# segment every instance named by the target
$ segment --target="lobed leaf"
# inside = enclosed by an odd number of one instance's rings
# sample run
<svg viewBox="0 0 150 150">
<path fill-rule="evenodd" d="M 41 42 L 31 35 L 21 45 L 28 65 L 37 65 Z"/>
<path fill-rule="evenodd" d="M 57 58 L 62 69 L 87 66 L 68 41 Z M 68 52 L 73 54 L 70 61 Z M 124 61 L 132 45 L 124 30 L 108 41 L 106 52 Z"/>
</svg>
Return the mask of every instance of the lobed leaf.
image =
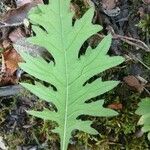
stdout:
<svg viewBox="0 0 150 150">
<path fill-rule="evenodd" d="M 148 139 L 150 140 L 150 98 L 146 98 L 142 99 L 142 100 L 139 104 L 138 103 L 139 107 L 136 111 L 136 114 L 141 115 L 141 116 L 138 122 L 139 125 L 143 125 L 142 130 L 144 132 L 149 132 L 148 135 Z"/>
<path fill-rule="evenodd" d="M 26 88 L 41 99 L 54 104 L 58 111 L 52 111 L 45 109 L 42 111 L 26 111 L 31 115 L 46 120 L 51 120 L 57 122 L 58 126 L 52 131 L 59 134 L 61 141 L 61 150 L 67 150 L 68 144 L 73 130 L 80 130 L 92 134 L 97 134 L 97 131 L 91 127 L 92 121 L 84 121 L 77 119 L 80 115 L 100 116 L 102 117 L 118 115 L 116 111 L 103 107 L 104 100 L 89 103 L 85 103 L 85 101 L 109 91 L 118 85 L 119 81 L 103 81 L 98 79 L 89 84 L 90 83 L 85 84 L 85 82 L 95 75 L 117 65 L 121 64 L 124 60 L 121 56 L 115 56 L 111 57 L 107 55 L 111 42 L 111 35 L 106 36 L 95 49 L 88 48 L 85 54 L 78 58 L 79 51 L 84 42 L 91 36 L 101 30 L 101 26 L 92 24 L 92 20 L 94 13 L 94 9 L 92 6 L 80 20 L 75 21 L 75 25 L 72 25 L 72 21 L 73 13 L 69 9 L 70 0 L 51 0 L 49 5 L 40 5 L 32 10 L 28 16 L 33 24 L 32 27 L 36 35 L 27 39 L 30 43 L 38 45 L 45 48 L 54 58 L 54 62 L 47 63 L 41 56 L 35 57 L 23 52 L 19 52 L 25 62 L 20 64 L 20 67 L 26 72 L 40 80 L 48 83 L 56 88 L 55 92 L 53 88 L 46 87 L 42 84 L 37 82 L 35 85 L 25 83 L 21 83 L 22 86 Z"/>
</svg>

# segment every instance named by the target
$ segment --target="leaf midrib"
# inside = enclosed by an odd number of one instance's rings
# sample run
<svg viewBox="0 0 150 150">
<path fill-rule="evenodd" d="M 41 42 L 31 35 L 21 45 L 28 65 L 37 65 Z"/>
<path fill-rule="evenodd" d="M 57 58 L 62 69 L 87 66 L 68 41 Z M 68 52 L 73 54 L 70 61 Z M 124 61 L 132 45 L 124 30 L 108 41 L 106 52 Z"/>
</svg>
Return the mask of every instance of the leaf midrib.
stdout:
<svg viewBox="0 0 150 150">
<path fill-rule="evenodd" d="M 64 60 L 65 64 L 65 69 L 66 85 L 66 97 L 65 95 L 66 99 L 65 104 L 65 108 L 64 123 L 63 137 L 62 141 L 63 140 L 62 150 L 65 150 L 66 144 L 66 136 L 67 122 L 68 106 L 68 101 L 69 89 L 68 84 L 69 86 L 68 77 L 68 67 L 67 63 L 68 65 L 67 60 L 67 52 L 64 48 L 64 35 L 63 28 L 62 17 L 61 13 L 62 14 L 61 6 L 63 6 L 63 4 L 61 4 L 61 0 L 59 0 L 59 9 L 60 25 L 60 31 L 61 35 L 60 33 L 61 39 L 61 46 L 64 53 L 64 57 L 65 61 Z"/>
</svg>

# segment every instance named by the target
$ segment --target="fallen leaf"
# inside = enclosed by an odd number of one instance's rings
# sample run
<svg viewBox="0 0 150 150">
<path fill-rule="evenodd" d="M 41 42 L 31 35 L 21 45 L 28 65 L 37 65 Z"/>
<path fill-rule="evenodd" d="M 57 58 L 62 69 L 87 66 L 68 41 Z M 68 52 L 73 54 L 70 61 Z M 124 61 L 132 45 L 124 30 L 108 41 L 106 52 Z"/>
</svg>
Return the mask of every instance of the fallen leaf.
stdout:
<svg viewBox="0 0 150 150">
<path fill-rule="evenodd" d="M 31 43 L 28 42 L 26 38 L 22 38 L 18 40 L 13 44 L 14 47 L 17 51 L 19 53 L 22 51 L 30 53 L 32 56 L 37 57 L 35 56 L 40 56 L 48 60 L 50 60 L 52 57 L 47 51 L 46 49 L 37 45 L 35 45 Z"/>
<path fill-rule="evenodd" d="M 23 6 L 24 4 L 31 3 L 38 4 L 43 3 L 43 0 L 17 0 L 16 5 L 17 3 L 17 7 Z"/>
<path fill-rule="evenodd" d="M 28 3 L 31 3 L 33 1 L 31 0 L 17 0 L 16 3 L 17 7 L 20 7 Z"/>
<path fill-rule="evenodd" d="M 70 10 L 74 12 L 75 12 L 74 18 L 77 19 L 80 17 L 81 13 L 80 14 L 80 9 L 78 5 L 74 3 L 71 3 L 70 6 Z"/>
<path fill-rule="evenodd" d="M 36 5 L 44 2 L 41 0 L 32 0 L 32 2 L 28 3 L 26 3 L 23 5 L 17 8 L 9 9 L 6 13 L 5 12 L 1 18 L 0 26 L 2 34 L 1 37 L 1 39 L 6 39 L 8 36 L 10 29 L 10 27 L 17 27 L 21 25 L 26 25 L 24 24 L 25 22 L 26 17 L 27 19 L 27 15 L 31 8 L 36 6 Z"/>
<path fill-rule="evenodd" d="M 103 8 L 106 9 L 111 10 L 115 8 L 117 4 L 118 0 L 102 0 L 102 2 L 101 3 Z"/>
<path fill-rule="evenodd" d="M 122 110 L 123 107 L 121 103 L 113 103 L 107 106 L 107 107 L 111 109 L 118 110 Z"/>
<path fill-rule="evenodd" d="M 130 75 L 125 77 L 124 76 L 123 80 L 130 88 L 131 86 L 131 89 L 136 91 L 140 93 L 144 90 L 144 88 L 143 84 L 141 84 L 139 80 L 134 76 L 132 75 Z"/>
<path fill-rule="evenodd" d="M 23 23 L 24 20 L 27 16 L 27 14 L 31 8 L 36 6 L 36 5 L 44 2 L 41 0 L 33 0 L 29 3 L 23 3 L 25 4 L 15 9 L 11 9 L 6 12 L 2 18 L 2 22 L 9 24 L 14 24 Z"/>
<path fill-rule="evenodd" d="M 14 85 L 17 83 L 18 83 L 18 82 L 19 78 L 18 80 L 17 76 L 13 75 L 7 75 L 7 73 L 6 73 L 1 77 L 0 78 L 0 86 Z"/>
<path fill-rule="evenodd" d="M 4 39 L 2 43 L 3 49 L 9 49 L 11 47 L 11 43 L 10 40 L 6 39 L 5 40 Z"/>
<path fill-rule="evenodd" d="M 9 34 L 9 38 L 14 44 L 18 39 L 22 38 L 26 36 L 22 29 L 20 27 L 16 29 Z"/>
<path fill-rule="evenodd" d="M 21 58 L 19 54 L 13 49 L 11 50 L 7 50 L 2 53 L 3 61 L 2 62 L 2 66 L 6 66 L 2 68 L 3 70 L 2 69 L 3 72 L 8 74 L 9 75 L 13 75 L 15 71 L 16 71 L 18 67 L 18 63 L 21 62 Z"/>
<path fill-rule="evenodd" d="M 33 6 L 29 3 L 26 4 L 20 7 L 15 9 L 11 9 L 9 10 L 5 13 L 3 19 L 2 17 L 2 22 L 9 24 L 22 23 L 23 23 L 23 21 L 27 16 L 27 14 L 32 7 Z"/>
</svg>

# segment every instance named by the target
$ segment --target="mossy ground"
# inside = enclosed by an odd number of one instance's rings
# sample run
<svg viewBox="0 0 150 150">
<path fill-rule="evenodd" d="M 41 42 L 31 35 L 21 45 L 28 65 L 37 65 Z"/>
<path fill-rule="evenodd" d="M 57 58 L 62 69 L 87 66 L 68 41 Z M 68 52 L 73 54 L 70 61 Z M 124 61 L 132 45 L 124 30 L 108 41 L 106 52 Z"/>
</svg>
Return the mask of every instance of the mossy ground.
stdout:
<svg viewBox="0 0 150 150">
<path fill-rule="evenodd" d="M 71 141 L 70 149 L 74 149 L 79 150 L 88 148 L 92 150 L 122 150 L 120 149 L 129 150 L 148 150 L 150 146 L 150 142 L 147 139 L 146 134 L 142 134 L 140 127 L 136 126 L 139 118 L 135 113 L 136 108 L 137 110 L 137 105 L 140 100 L 140 95 L 133 93 L 125 99 L 123 109 L 119 111 L 119 115 L 115 117 L 107 118 L 103 118 L 87 117 L 88 119 L 93 120 L 93 127 L 98 130 L 99 134 L 100 135 L 94 136 L 81 132 L 74 133 L 74 137 Z M 29 116 L 24 114 L 26 113 L 21 111 L 19 115 L 17 111 L 21 105 L 16 101 L 21 101 L 21 97 L 16 97 L 13 99 L 7 99 L 7 101 L 11 101 L 6 109 L 2 109 L 1 115 L 4 120 L 1 120 L 1 127 L 3 126 L 3 130 L 1 129 L 0 133 L 4 138 L 9 146 L 9 150 L 16 150 L 16 145 L 38 145 L 40 150 L 46 150 L 50 149 L 48 145 L 52 143 L 55 147 L 59 147 L 59 139 L 57 135 L 49 131 L 54 128 L 55 124 L 54 122 L 45 122 L 39 119 Z M 111 103 L 115 101 L 120 102 L 122 101 L 122 99 L 114 96 L 114 91 L 107 95 L 107 103 Z M 44 106 L 43 102 L 35 102 L 33 108 L 39 108 Z M 14 121 L 13 119 L 13 115 L 17 115 Z M 20 116 L 24 116 L 24 120 L 19 120 L 23 118 Z"/>
</svg>

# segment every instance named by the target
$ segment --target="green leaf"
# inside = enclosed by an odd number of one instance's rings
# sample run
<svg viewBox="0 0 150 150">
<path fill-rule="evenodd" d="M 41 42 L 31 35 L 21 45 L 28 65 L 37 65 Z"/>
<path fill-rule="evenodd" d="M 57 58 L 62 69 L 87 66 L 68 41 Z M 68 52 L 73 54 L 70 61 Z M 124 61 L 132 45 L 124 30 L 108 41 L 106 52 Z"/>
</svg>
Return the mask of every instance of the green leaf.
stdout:
<svg viewBox="0 0 150 150">
<path fill-rule="evenodd" d="M 142 100 L 139 104 L 138 103 L 139 107 L 136 112 L 136 114 L 141 115 L 141 116 L 138 122 L 139 125 L 143 125 L 142 130 L 144 132 L 150 132 L 150 98 L 146 98 L 142 99 Z M 148 138 L 150 141 L 150 133 L 148 133 Z"/>
<path fill-rule="evenodd" d="M 72 25 L 72 21 L 73 13 L 69 9 L 70 0 L 51 0 L 50 5 L 40 5 L 32 10 L 29 15 L 30 20 L 34 25 L 32 27 L 36 35 L 27 39 L 29 42 L 45 48 L 54 58 L 54 62 L 47 63 L 41 56 L 34 57 L 24 52 L 19 51 L 25 62 L 20 64 L 20 67 L 26 72 L 40 80 L 47 82 L 54 86 L 58 90 L 48 87 L 46 87 L 42 84 L 37 82 L 35 85 L 25 83 L 21 83 L 21 85 L 43 100 L 54 104 L 58 111 L 52 111 L 45 109 L 41 112 L 37 111 L 26 111 L 32 115 L 47 120 L 51 120 L 57 122 L 58 126 L 52 131 L 59 134 L 61 141 L 61 150 L 67 150 L 72 131 L 77 129 L 92 134 L 97 134 L 97 131 L 91 127 L 92 121 L 84 121 L 77 119 L 80 115 L 98 116 L 102 117 L 118 115 L 114 110 L 103 107 L 104 100 L 88 103 L 84 102 L 88 100 L 109 91 L 118 85 L 119 81 L 103 81 L 98 79 L 89 84 L 90 83 L 85 84 L 91 77 L 119 64 L 125 60 L 122 57 L 118 56 L 111 57 L 107 55 L 111 42 L 111 35 L 106 36 L 95 49 L 88 48 L 85 54 L 78 58 L 79 51 L 82 45 L 88 38 L 102 29 L 101 26 L 92 24 L 92 20 L 94 13 L 94 7 L 90 8 L 81 19 L 76 21 L 74 25 Z M 36 25 L 43 26 L 44 30 Z M 20 47 L 16 47 L 16 49 Z"/>
</svg>

